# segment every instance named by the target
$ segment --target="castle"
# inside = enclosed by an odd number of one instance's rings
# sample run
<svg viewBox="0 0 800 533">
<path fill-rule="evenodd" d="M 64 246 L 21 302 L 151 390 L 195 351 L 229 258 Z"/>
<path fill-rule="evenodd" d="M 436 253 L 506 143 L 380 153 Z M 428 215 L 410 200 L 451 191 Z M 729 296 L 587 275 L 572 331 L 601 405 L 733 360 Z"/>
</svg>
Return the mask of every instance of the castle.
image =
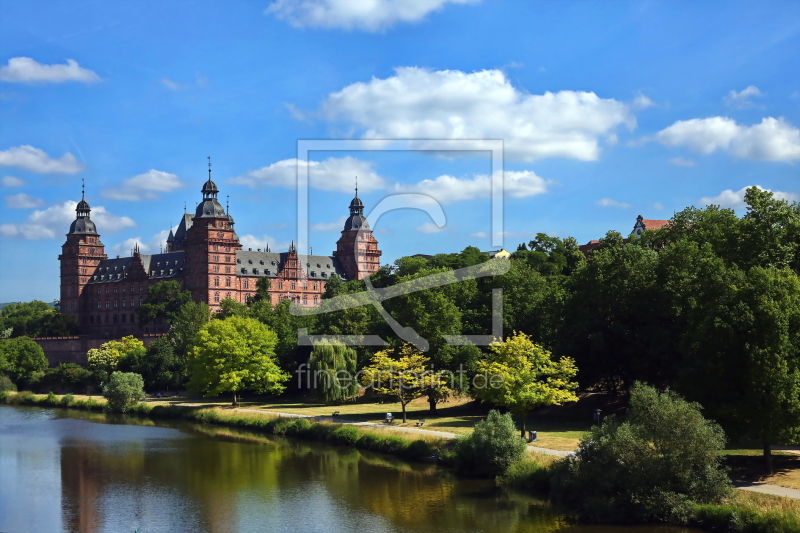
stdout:
<svg viewBox="0 0 800 533">
<path fill-rule="evenodd" d="M 185 213 L 175 233 L 170 230 L 165 253 L 143 254 L 136 245 L 130 257 L 108 258 L 95 224 L 90 218 L 90 207 L 83 197 L 76 207 L 76 219 L 72 222 L 60 255 L 61 310 L 75 318 L 82 336 L 98 339 L 167 332 L 167 324 L 138 325 L 136 310 L 146 300 L 148 287 L 165 280 L 174 280 L 191 293 L 194 301 L 205 302 L 215 311 L 219 310 L 221 301 L 227 298 L 244 303 L 255 294 L 257 281 L 265 277 L 270 279 L 269 296 L 274 305 L 286 298 L 301 306 L 318 306 L 328 280 L 335 275 L 347 281 L 361 279 L 379 269 L 381 252 L 364 215 L 364 207 L 357 190 L 349 208 L 350 214 L 345 223 L 335 251 L 330 256 L 298 254 L 293 243 L 287 252 L 273 252 L 268 249 L 244 250 L 234 229 L 234 218 L 217 202 L 218 188 L 212 180 L 209 167 L 209 177 L 202 187 L 202 198 L 193 215 Z"/>
</svg>

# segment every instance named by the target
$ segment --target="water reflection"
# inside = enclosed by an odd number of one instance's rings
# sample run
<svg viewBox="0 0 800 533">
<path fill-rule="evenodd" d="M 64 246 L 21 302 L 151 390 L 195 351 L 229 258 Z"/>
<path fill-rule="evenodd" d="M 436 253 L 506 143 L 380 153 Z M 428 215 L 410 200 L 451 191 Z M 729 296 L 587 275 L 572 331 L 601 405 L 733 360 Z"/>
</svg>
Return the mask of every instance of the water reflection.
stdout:
<svg viewBox="0 0 800 533">
<path fill-rule="evenodd" d="M 277 439 L 230 429 L 128 419 L 126 424 L 103 415 L 32 408 L 0 407 L 0 479 L 18 484 L 14 491 L 0 488 L 0 531 L 65 531 L 87 533 L 106 531 L 207 531 L 217 533 L 248 531 L 417 531 L 421 532 L 470 531 L 540 532 L 558 530 L 587 533 L 601 530 L 570 525 L 543 503 L 497 489 L 491 481 L 457 479 L 435 466 L 408 463 L 377 454 L 363 453 L 353 449 Z M 37 517 L 33 517 L 25 498 L 37 493 Z M 655 532 L 654 528 L 635 528 L 626 530 Z M 613 527 L 608 533 L 624 531 Z"/>
</svg>

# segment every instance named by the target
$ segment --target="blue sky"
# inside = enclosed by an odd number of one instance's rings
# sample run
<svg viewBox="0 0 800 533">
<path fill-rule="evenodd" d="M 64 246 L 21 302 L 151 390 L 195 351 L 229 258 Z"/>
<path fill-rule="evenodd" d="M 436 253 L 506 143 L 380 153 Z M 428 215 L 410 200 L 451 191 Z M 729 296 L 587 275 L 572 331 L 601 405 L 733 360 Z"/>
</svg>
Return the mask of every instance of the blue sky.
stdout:
<svg viewBox="0 0 800 533">
<path fill-rule="evenodd" d="M 58 297 L 58 256 L 85 178 L 88 201 L 109 255 L 128 254 L 135 241 L 154 253 L 183 212 L 184 201 L 193 210 L 207 174 L 206 156 L 212 156 L 213 177 L 229 200 L 244 247 L 282 249 L 296 236 L 295 162 L 298 139 L 501 139 L 504 144 L 506 249 L 544 232 L 585 242 L 613 229 L 627 234 L 639 213 L 646 218 L 667 218 L 685 206 L 716 203 L 741 210 L 742 188 L 756 184 L 794 201 L 800 197 L 800 18 L 799 2 L 587 2 L 391 0 L 42 2 L 7 0 L 0 5 L 0 191 L 4 203 L 0 223 L 0 302 Z M 490 250 L 489 157 L 485 152 L 311 152 L 310 241 L 315 253 L 329 253 L 335 246 L 357 174 L 367 210 L 390 193 L 420 192 L 441 202 L 448 221 L 441 229 L 422 211 L 389 212 L 375 228 L 386 264 L 405 254 L 459 251 L 469 244 Z"/>
</svg>

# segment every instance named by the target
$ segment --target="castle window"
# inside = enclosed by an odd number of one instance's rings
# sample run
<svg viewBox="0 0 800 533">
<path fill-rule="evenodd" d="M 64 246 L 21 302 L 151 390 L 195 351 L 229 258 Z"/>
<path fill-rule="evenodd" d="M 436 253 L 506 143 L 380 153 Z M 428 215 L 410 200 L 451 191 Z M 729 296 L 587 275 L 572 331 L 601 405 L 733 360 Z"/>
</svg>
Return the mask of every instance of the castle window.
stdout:
<svg viewBox="0 0 800 533">
<path fill-rule="evenodd" d="M 214 245 L 213 247 L 213 251 L 219 251 L 219 247 L 218 245 Z"/>
<path fill-rule="evenodd" d="M 225 250 L 226 252 L 230 252 L 231 251 L 231 247 L 229 246 L 225 246 Z"/>
<path fill-rule="evenodd" d="M 280 281 L 278 283 L 278 289 L 281 290 L 283 289 L 283 283 L 284 282 Z"/>
<path fill-rule="evenodd" d="M 132 299 L 130 301 L 130 306 L 131 308 L 135 307 L 135 301 L 136 300 Z"/>
<path fill-rule="evenodd" d="M 213 257 L 213 261 L 219 261 L 219 257 L 218 255 L 214 255 Z"/>
<path fill-rule="evenodd" d="M 126 291 L 126 287 L 124 286 L 122 286 L 122 293 L 125 293 Z"/>
<path fill-rule="evenodd" d="M 317 266 L 319 269 L 321 266 L 321 264 L 317 263 L 316 267 Z"/>
<path fill-rule="evenodd" d="M 219 272 L 219 266 L 215 266 L 217 265 L 213 266 L 213 272 Z"/>
<path fill-rule="evenodd" d="M 215 293 L 214 298 L 214 302 L 218 303 L 220 300 L 220 298 L 219 293 Z"/>
<path fill-rule="evenodd" d="M 243 274 L 247 274 L 247 270 L 246 268 L 242 268 L 241 271 Z"/>
<path fill-rule="evenodd" d="M 248 260 L 248 263 L 251 264 L 252 264 L 252 260 Z"/>
<path fill-rule="evenodd" d="M 231 298 L 231 294 L 232 293 L 228 292 L 226 294 L 226 299 L 230 299 Z"/>
<path fill-rule="evenodd" d="M 226 266 L 225 268 L 225 272 L 227 273 L 231 273 L 229 272 L 231 271 L 229 266 Z"/>
<path fill-rule="evenodd" d="M 243 288 L 248 289 L 249 287 L 249 280 L 244 280 L 243 283 Z"/>
<path fill-rule="evenodd" d="M 214 286 L 219 286 L 219 279 L 220 278 L 216 277 L 214 279 Z"/>
<path fill-rule="evenodd" d="M 126 306 L 126 300 L 123 299 L 121 302 L 123 308 L 127 307 Z"/>
<path fill-rule="evenodd" d="M 331 267 L 331 265 L 330 264 L 326 264 L 326 267 L 330 269 Z"/>
<path fill-rule="evenodd" d="M 253 274 L 256 274 L 256 276 L 259 272 L 257 268 L 254 268 L 253 270 Z"/>
<path fill-rule="evenodd" d="M 313 290 L 316 291 L 320 290 L 318 288 L 318 284 L 319 286 L 318 282 L 314 282 L 313 286 Z"/>
<path fill-rule="evenodd" d="M 313 303 L 315 306 L 318 305 L 318 296 L 315 295 L 313 298 Z"/>
<path fill-rule="evenodd" d="M 71 309 L 74 310 L 75 310 L 75 304 L 73 301 L 71 304 Z"/>
<path fill-rule="evenodd" d="M 98 285 L 97 289 L 97 293 L 98 295 L 101 294 L 101 289 Z"/>
<path fill-rule="evenodd" d="M 311 271 L 310 276 L 312 277 L 316 277 L 316 273 L 315 271 Z"/>
<path fill-rule="evenodd" d="M 305 294 L 302 298 L 302 302 L 304 306 L 307 305 L 308 305 L 308 299 L 306 295 Z"/>
<path fill-rule="evenodd" d="M 105 294 L 109 294 L 109 288 L 107 285 L 105 288 Z"/>
<path fill-rule="evenodd" d="M 235 261 L 240 264 L 242 262 L 240 261 L 242 260 L 238 259 Z"/>
<path fill-rule="evenodd" d="M 262 259 L 260 262 L 261 265 L 264 265 L 264 261 Z"/>
<path fill-rule="evenodd" d="M 105 308 L 108 309 L 110 308 L 110 301 L 106 301 L 105 304 Z"/>
<path fill-rule="evenodd" d="M 270 275 L 270 270 L 265 270 L 265 275 Z"/>
<path fill-rule="evenodd" d="M 161 266 L 161 263 L 159 262 L 157 262 L 156 266 L 159 267 Z"/>
<path fill-rule="evenodd" d="M 296 288 L 296 284 L 293 280 L 290 284 L 290 288 L 291 290 L 295 290 Z"/>
<path fill-rule="evenodd" d="M 118 293 L 118 287 L 115 286 L 113 291 L 115 295 L 116 294 Z"/>
<path fill-rule="evenodd" d="M 322 277 L 327 277 L 327 273 L 326 272 L 322 272 Z"/>
<path fill-rule="evenodd" d="M 174 272 L 174 270 L 172 269 L 169 270 L 170 275 L 172 275 Z"/>
<path fill-rule="evenodd" d="M 101 307 L 101 302 L 98 302 L 97 304 L 97 308 L 100 309 Z"/>
<path fill-rule="evenodd" d="M 114 302 L 114 308 L 117 308 L 118 306 L 118 302 L 116 299 Z"/>
<path fill-rule="evenodd" d="M 143 285 L 139 285 L 139 292 L 143 292 Z"/>
<path fill-rule="evenodd" d="M 231 280 L 230 278 L 226 278 L 226 287 L 230 287 L 231 285 Z"/>
<path fill-rule="evenodd" d="M 305 281 L 303 283 L 303 290 L 307 290 L 308 288 L 308 283 L 309 282 Z"/>
<path fill-rule="evenodd" d="M 224 238 L 224 234 L 222 232 L 218 232 L 217 235 L 217 237 L 221 239 Z M 216 246 L 215 247 L 216 249 Z"/>
<path fill-rule="evenodd" d="M 139 305 L 140 307 L 143 303 L 143 298 L 140 298 L 139 301 Z"/>
</svg>

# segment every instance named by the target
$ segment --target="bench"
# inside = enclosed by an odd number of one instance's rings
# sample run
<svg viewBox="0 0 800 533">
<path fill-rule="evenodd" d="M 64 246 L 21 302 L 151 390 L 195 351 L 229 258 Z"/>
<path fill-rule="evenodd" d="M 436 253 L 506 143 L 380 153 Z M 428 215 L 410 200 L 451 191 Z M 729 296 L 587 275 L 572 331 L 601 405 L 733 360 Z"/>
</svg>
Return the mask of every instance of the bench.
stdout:
<svg viewBox="0 0 800 533">
<path fill-rule="evenodd" d="M 416 427 L 422 427 L 424 425 L 425 421 L 425 419 L 421 419 L 416 422 Z"/>
<path fill-rule="evenodd" d="M 332 417 L 336 417 L 339 416 L 340 412 L 341 411 L 334 411 L 332 415 Z"/>
</svg>

